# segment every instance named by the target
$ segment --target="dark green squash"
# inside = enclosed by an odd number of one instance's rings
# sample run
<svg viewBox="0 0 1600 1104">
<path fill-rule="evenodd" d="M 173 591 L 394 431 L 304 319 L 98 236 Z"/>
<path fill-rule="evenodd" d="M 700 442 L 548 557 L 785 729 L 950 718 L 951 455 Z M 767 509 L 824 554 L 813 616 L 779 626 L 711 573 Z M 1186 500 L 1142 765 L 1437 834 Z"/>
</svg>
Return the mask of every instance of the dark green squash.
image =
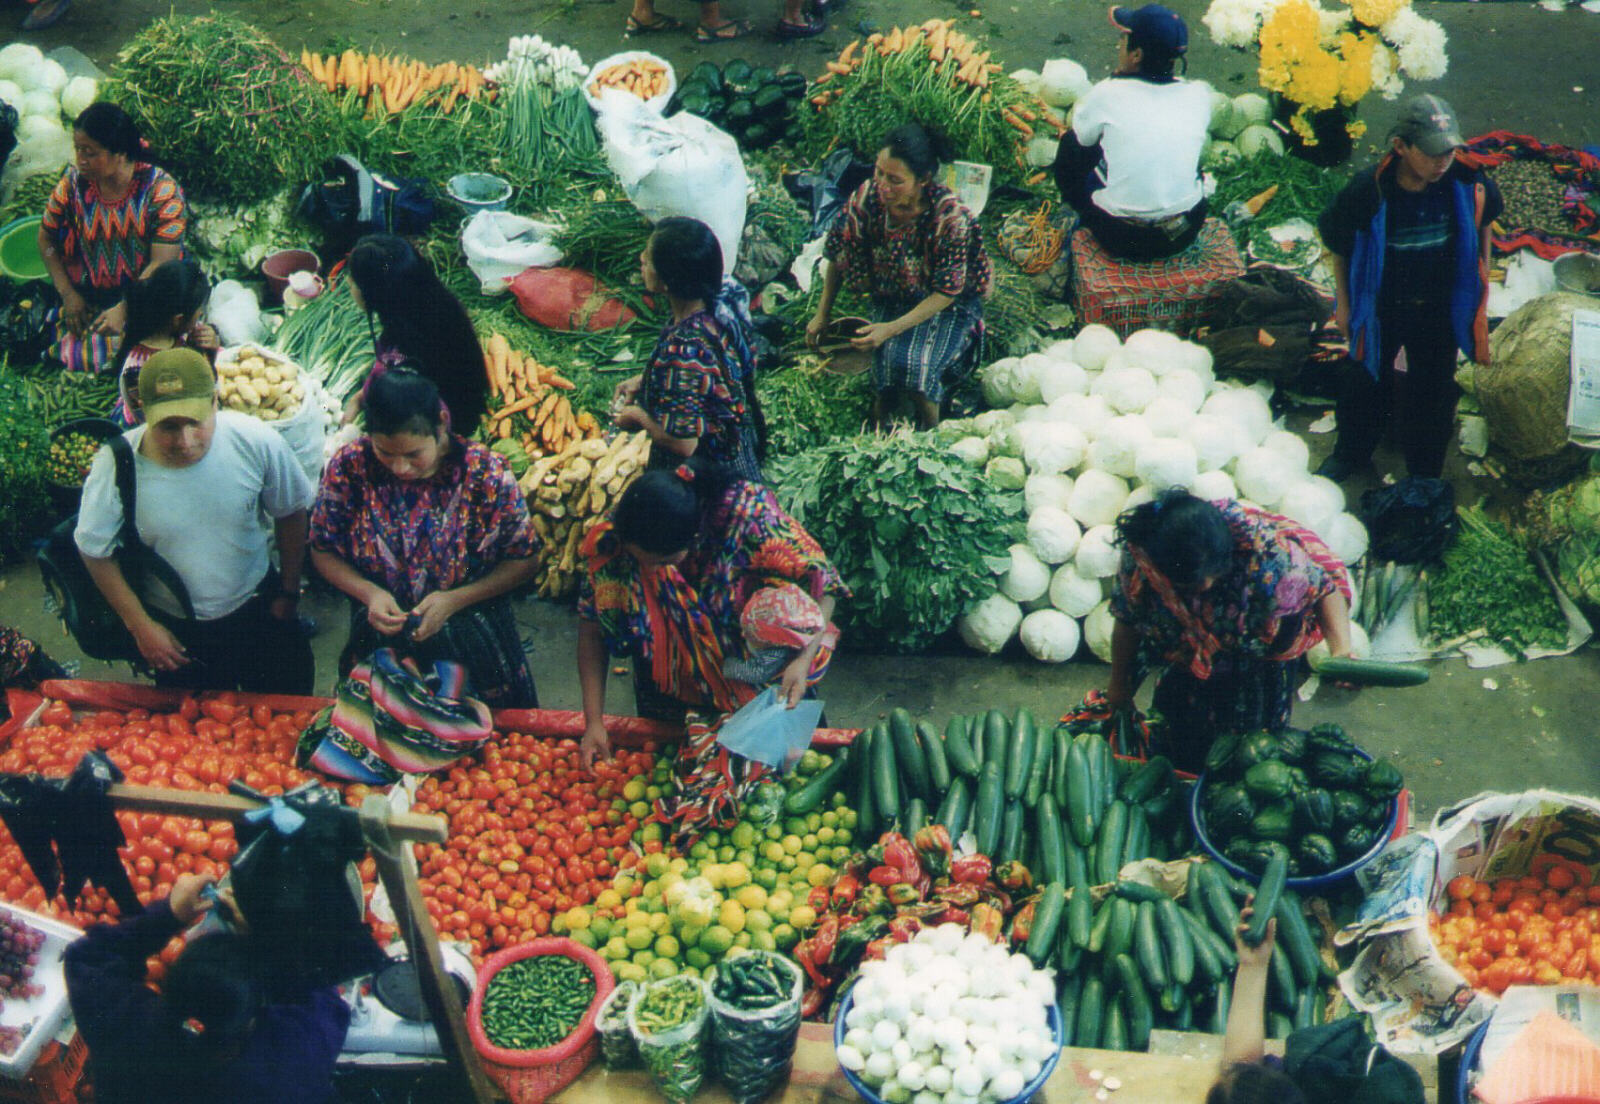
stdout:
<svg viewBox="0 0 1600 1104">
<path fill-rule="evenodd" d="M 1257 840 L 1286 841 L 1292 837 L 1294 826 L 1294 807 L 1292 801 L 1286 799 L 1273 802 L 1258 809 L 1251 822 L 1250 832 Z"/>
<path fill-rule="evenodd" d="M 1208 787 L 1206 798 L 1206 824 L 1209 832 L 1225 840 L 1248 831 L 1256 810 L 1250 794 L 1242 784 L 1233 784 L 1219 787 Z"/>
<path fill-rule="evenodd" d="M 1288 796 L 1293 788 L 1293 779 L 1289 767 L 1274 758 L 1253 764 L 1244 774 L 1244 785 L 1251 795 L 1258 800 L 1276 800 Z"/>
<path fill-rule="evenodd" d="M 1378 837 L 1379 830 L 1364 824 L 1345 829 L 1336 839 L 1339 854 L 1348 860 L 1358 858 L 1372 848 Z"/>
<path fill-rule="evenodd" d="M 1326 833 L 1333 830 L 1335 822 L 1334 802 L 1331 793 L 1324 789 L 1312 787 L 1297 793 L 1294 798 L 1295 817 L 1298 828 L 1305 832 Z"/>
<path fill-rule="evenodd" d="M 1321 750 L 1314 753 L 1308 761 L 1307 774 L 1314 783 L 1330 789 L 1346 789 L 1358 787 L 1366 775 L 1367 763 L 1352 752 Z"/>
<path fill-rule="evenodd" d="M 1307 753 L 1321 750 L 1349 751 L 1355 746 L 1341 726 L 1335 723 L 1323 723 L 1315 726 L 1307 732 Z"/>
<path fill-rule="evenodd" d="M 1342 830 L 1364 822 L 1370 804 L 1360 793 L 1350 790 L 1331 791 L 1333 814 L 1333 825 L 1335 829 Z"/>
<path fill-rule="evenodd" d="M 1375 802 L 1385 802 L 1397 796 L 1403 787 L 1403 778 L 1400 771 L 1392 764 L 1383 760 L 1374 760 L 1368 766 L 1360 787 L 1368 798 Z"/>
<path fill-rule="evenodd" d="M 1290 764 L 1296 764 L 1306 755 L 1308 747 L 1308 735 L 1304 730 L 1289 728 L 1277 733 L 1279 758 Z"/>
<path fill-rule="evenodd" d="M 1251 767 L 1259 763 L 1273 759 L 1277 750 L 1277 740 L 1271 733 L 1262 731 L 1245 734 L 1240 739 L 1232 760 L 1235 773 L 1242 776 Z"/>
<path fill-rule="evenodd" d="M 1302 836 L 1296 845 L 1295 855 L 1302 867 L 1309 873 L 1322 873 L 1337 867 L 1339 860 L 1339 854 L 1332 840 L 1325 834 L 1314 832 Z"/>
<path fill-rule="evenodd" d="M 1243 736 L 1239 732 L 1224 734 L 1216 738 L 1206 756 L 1206 771 L 1209 778 L 1221 781 L 1236 777 L 1233 767 L 1234 757 Z"/>
</svg>

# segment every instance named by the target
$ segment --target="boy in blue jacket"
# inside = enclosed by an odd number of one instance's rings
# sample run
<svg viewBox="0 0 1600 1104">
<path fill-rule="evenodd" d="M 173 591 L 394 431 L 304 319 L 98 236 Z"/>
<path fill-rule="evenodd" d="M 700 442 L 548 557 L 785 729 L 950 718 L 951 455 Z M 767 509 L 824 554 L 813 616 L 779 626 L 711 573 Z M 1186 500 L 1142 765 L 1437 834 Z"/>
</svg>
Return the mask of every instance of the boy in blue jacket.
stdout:
<svg viewBox="0 0 1600 1104">
<path fill-rule="evenodd" d="M 1391 415 L 1398 414 L 1397 433 L 1410 476 L 1439 478 L 1453 426 L 1458 389 L 1454 381 L 1457 348 L 1479 364 L 1489 362 L 1486 307 L 1489 227 L 1504 208 L 1494 182 L 1456 157 L 1463 142 L 1454 111 L 1439 97 L 1424 93 L 1407 101 L 1391 134 L 1391 150 L 1371 172 L 1359 174 L 1340 192 L 1318 222 L 1336 279 L 1336 322 L 1349 343 L 1352 362 L 1337 402 L 1338 441 L 1317 473 L 1341 482 L 1367 465 Z"/>
</svg>

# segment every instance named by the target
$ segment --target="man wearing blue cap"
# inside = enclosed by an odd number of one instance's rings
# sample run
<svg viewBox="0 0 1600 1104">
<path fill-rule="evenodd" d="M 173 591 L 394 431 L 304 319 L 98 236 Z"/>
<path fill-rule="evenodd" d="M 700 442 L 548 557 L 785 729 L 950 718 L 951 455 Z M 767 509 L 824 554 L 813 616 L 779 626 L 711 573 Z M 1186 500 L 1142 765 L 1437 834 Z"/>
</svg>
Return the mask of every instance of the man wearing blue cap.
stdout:
<svg viewBox="0 0 1600 1104">
<path fill-rule="evenodd" d="M 1180 253 L 1196 239 L 1206 217 L 1206 204 L 1198 165 L 1211 115 L 1211 93 L 1205 85 L 1177 78 L 1175 70 L 1187 51 L 1188 33 L 1183 18 L 1160 4 L 1147 4 L 1139 8 L 1113 7 L 1110 14 L 1113 26 L 1121 33 L 1115 71 L 1076 103 L 1071 130 L 1062 138 L 1053 170 L 1062 195 L 1107 253 L 1132 260 L 1156 259 Z"/>
</svg>

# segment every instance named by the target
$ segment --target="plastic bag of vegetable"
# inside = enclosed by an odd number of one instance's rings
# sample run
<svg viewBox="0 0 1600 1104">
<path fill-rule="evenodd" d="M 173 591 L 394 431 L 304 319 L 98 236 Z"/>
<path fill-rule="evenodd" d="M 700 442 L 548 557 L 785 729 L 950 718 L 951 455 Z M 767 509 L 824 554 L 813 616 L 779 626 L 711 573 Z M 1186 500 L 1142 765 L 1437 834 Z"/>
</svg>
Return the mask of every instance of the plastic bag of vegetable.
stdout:
<svg viewBox="0 0 1600 1104">
<path fill-rule="evenodd" d="M 706 985 L 699 979 L 683 974 L 649 984 L 628 1009 L 629 1030 L 657 1089 L 673 1104 L 686 1104 L 695 1094 L 704 1080 L 705 1059 L 702 1041 L 709 1014 Z"/>
<path fill-rule="evenodd" d="M 766 1097 L 774 1088 L 788 1080 L 801 1022 L 801 998 L 803 975 L 794 960 L 771 952 L 756 951 L 720 963 L 710 987 L 711 1049 L 718 1076 L 737 1104 L 751 1104 Z"/>
<path fill-rule="evenodd" d="M 619 983 L 602 1004 L 596 1016 L 595 1027 L 599 1041 L 602 1060 L 609 1072 L 635 1068 L 640 1064 L 640 1056 L 628 1023 L 629 1013 L 642 988 L 637 982 L 626 981 Z"/>
</svg>

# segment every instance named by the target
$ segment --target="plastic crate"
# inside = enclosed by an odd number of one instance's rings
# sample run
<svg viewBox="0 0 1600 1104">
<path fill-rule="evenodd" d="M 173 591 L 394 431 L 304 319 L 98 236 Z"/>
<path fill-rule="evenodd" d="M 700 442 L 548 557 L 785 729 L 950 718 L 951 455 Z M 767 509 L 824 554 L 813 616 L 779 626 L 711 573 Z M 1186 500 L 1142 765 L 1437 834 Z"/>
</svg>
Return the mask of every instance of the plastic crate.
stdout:
<svg viewBox="0 0 1600 1104">
<path fill-rule="evenodd" d="M 66 1044 L 53 1040 L 47 1045 L 29 1073 L 19 1081 L 0 1077 L 0 1101 L 24 1104 L 76 1104 L 78 1086 L 83 1077 L 89 1049 L 82 1036 L 74 1030 L 71 1040 Z"/>
<path fill-rule="evenodd" d="M 1105 324 L 1124 338 L 1138 329 L 1158 328 L 1186 336 L 1199 326 L 1202 317 L 1222 286 L 1244 274 L 1245 268 L 1227 226 L 1218 219 L 1207 219 L 1196 240 L 1186 251 L 1169 258 L 1153 261 L 1128 261 L 1110 256 L 1085 228 L 1077 229 L 1071 240 L 1075 296 L 1080 322 Z"/>
</svg>

